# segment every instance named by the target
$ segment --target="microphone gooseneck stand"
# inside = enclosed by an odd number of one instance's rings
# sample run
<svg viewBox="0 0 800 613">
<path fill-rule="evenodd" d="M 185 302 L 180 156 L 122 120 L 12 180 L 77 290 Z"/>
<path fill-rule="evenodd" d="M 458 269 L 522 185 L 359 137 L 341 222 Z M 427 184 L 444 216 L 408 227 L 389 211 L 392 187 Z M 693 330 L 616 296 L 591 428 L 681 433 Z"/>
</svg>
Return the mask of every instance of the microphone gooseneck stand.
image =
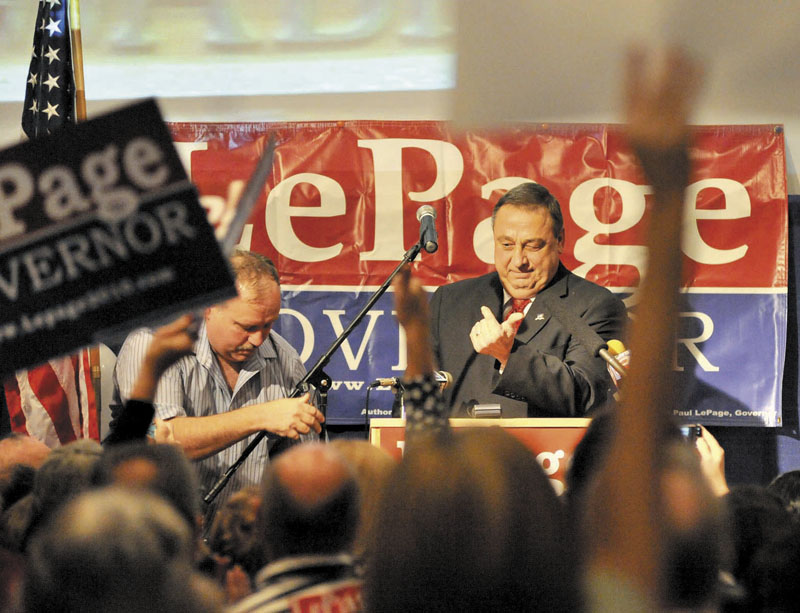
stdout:
<svg viewBox="0 0 800 613">
<path fill-rule="evenodd" d="M 362 309 L 349 325 L 342 332 L 323 355 L 296 385 L 289 397 L 295 398 L 305 393 L 311 385 L 316 388 L 320 395 L 320 411 L 326 417 L 327 399 L 327 392 L 331 385 L 331 379 L 323 371 L 335 352 L 367 314 L 381 296 L 385 293 L 395 276 L 408 264 L 414 260 L 423 248 L 423 243 L 422 239 L 404 254 L 402 260 L 380 287 L 376 290 Z M 211 504 L 242 464 L 266 435 L 266 431 L 262 431 L 257 434 L 235 462 L 231 465 L 203 498 L 204 504 Z M 325 432 L 323 423 L 322 437 Z"/>
</svg>

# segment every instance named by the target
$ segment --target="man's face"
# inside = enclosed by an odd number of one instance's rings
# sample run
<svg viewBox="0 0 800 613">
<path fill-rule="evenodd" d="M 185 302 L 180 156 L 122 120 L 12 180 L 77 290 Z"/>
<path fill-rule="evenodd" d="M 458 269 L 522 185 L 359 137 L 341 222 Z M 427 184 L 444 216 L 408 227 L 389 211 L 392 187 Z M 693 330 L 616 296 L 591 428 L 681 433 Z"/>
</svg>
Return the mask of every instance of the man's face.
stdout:
<svg viewBox="0 0 800 613">
<path fill-rule="evenodd" d="M 280 310 L 280 291 L 278 285 L 271 280 L 255 289 L 245 289 L 240 291 L 240 295 L 222 304 L 209 308 L 206 312 L 206 327 L 209 342 L 214 352 L 222 359 L 231 364 L 239 364 L 247 360 L 268 336 L 272 326 L 278 318 Z"/>
<path fill-rule="evenodd" d="M 497 212 L 493 228 L 495 265 L 503 286 L 512 298 L 531 298 L 544 288 L 554 276 L 558 268 L 560 256 L 564 246 L 564 232 L 557 237 L 553 233 L 553 222 L 546 207 L 542 206 L 533 207 L 508 204 L 501 207 Z"/>
</svg>

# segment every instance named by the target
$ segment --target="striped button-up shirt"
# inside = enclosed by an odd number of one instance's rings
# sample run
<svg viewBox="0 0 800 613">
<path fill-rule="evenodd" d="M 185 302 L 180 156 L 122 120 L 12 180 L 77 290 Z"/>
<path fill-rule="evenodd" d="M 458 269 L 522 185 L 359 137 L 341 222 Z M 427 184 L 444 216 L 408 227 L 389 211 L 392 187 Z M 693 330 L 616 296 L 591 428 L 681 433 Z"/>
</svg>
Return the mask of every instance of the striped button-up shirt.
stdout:
<svg viewBox="0 0 800 613">
<path fill-rule="evenodd" d="M 165 420 L 180 416 L 203 417 L 232 411 L 247 406 L 288 397 L 306 371 L 296 351 L 277 332 L 271 331 L 268 337 L 244 363 L 234 389 L 230 389 L 211 348 L 203 323 L 194 347 L 194 354 L 185 356 L 167 370 L 159 381 L 154 401 L 156 417 Z M 139 329 L 129 335 L 119 352 L 114 374 L 115 402 L 125 402 L 129 397 L 152 335 L 149 329 Z M 268 449 L 279 436 L 268 433 L 267 440 L 261 442 L 239 468 L 208 511 L 206 518 L 210 519 L 215 509 L 222 505 L 231 495 L 245 486 L 259 483 L 268 458 Z M 195 462 L 203 495 L 207 493 L 226 469 L 238 459 L 254 435 L 251 435 L 214 455 Z M 314 431 L 303 438 L 316 438 Z"/>
</svg>

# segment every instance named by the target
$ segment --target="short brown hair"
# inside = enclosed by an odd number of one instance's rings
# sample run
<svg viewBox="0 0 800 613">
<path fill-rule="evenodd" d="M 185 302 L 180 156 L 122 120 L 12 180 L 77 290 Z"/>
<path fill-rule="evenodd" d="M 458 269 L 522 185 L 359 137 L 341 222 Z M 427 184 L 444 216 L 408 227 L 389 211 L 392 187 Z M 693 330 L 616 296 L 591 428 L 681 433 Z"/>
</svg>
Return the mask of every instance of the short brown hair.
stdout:
<svg viewBox="0 0 800 613">
<path fill-rule="evenodd" d="M 267 278 L 271 279 L 280 287 L 280 282 L 279 275 L 276 267 L 270 258 L 261 254 L 255 252 L 236 249 L 230 257 L 230 263 L 236 278 L 236 283 L 239 288 L 253 288 L 262 283 Z"/>
</svg>

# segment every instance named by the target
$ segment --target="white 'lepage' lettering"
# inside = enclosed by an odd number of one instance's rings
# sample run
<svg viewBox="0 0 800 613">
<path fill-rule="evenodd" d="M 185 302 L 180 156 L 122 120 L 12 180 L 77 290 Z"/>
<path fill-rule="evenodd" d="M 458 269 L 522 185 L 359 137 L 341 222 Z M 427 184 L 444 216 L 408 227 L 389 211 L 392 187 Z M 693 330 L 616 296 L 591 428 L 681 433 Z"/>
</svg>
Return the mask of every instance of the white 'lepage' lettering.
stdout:
<svg viewBox="0 0 800 613">
<path fill-rule="evenodd" d="M 103 220 L 116 221 L 132 214 L 138 206 L 139 193 L 163 187 L 169 179 L 170 170 L 164 159 L 163 152 L 155 141 L 146 137 L 137 137 L 128 142 L 121 150 L 116 144 L 109 144 L 101 150 L 88 153 L 80 163 L 80 177 L 69 167 L 62 164 L 54 164 L 45 168 L 36 176 L 22 164 L 14 162 L 0 166 L 0 241 L 24 234 L 28 228 L 17 212 L 31 204 L 37 195 L 41 197 L 45 216 L 52 222 L 62 221 L 75 214 L 96 210 Z"/>
</svg>

